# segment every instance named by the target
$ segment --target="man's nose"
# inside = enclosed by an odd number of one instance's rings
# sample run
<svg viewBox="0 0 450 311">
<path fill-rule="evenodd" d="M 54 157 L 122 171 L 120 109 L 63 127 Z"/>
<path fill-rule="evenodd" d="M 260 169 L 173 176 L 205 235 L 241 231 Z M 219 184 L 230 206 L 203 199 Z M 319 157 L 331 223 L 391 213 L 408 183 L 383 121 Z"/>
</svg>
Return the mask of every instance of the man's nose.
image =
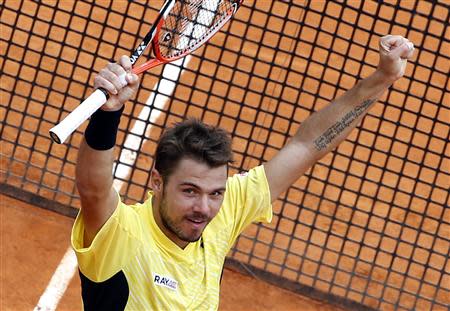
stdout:
<svg viewBox="0 0 450 311">
<path fill-rule="evenodd" d="M 194 211 L 197 212 L 198 212 L 204 215 L 208 215 L 209 207 L 209 200 L 207 195 L 200 195 L 196 201 L 196 203 L 194 207 Z"/>
</svg>

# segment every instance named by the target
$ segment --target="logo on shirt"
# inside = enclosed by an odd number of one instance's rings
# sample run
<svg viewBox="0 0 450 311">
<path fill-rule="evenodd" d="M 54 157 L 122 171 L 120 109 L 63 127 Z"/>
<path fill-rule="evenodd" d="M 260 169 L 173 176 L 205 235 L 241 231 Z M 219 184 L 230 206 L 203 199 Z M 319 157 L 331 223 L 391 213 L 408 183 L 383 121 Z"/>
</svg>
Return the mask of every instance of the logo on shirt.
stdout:
<svg viewBox="0 0 450 311">
<path fill-rule="evenodd" d="M 171 289 L 172 290 L 177 290 L 178 282 L 175 280 L 165 276 L 161 276 L 161 275 L 155 273 L 154 276 L 154 284 Z"/>
</svg>

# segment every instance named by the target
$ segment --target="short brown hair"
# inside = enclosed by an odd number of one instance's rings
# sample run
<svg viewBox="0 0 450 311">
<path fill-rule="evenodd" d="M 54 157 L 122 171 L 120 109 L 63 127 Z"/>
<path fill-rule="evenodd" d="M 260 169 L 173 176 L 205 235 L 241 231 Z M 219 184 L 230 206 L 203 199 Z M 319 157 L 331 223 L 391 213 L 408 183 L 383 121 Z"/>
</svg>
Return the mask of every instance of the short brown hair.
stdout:
<svg viewBox="0 0 450 311">
<path fill-rule="evenodd" d="M 197 119 L 187 119 L 166 130 L 162 135 L 158 144 L 155 155 L 155 168 L 162 176 L 164 180 L 167 180 L 177 166 L 180 160 L 187 157 L 207 164 L 211 167 L 217 167 L 231 163 L 233 159 L 231 144 L 231 139 L 228 133 L 222 128 L 208 125 Z"/>
</svg>

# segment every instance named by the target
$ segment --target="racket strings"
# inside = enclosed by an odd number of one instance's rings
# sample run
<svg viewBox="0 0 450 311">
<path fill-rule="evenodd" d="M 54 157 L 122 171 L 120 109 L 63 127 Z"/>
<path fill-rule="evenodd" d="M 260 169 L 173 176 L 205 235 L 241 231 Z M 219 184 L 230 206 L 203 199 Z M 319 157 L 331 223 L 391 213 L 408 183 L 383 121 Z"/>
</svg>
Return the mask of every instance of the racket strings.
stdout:
<svg viewBox="0 0 450 311">
<path fill-rule="evenodd" d="M 220 28 L 220 26 L 230 18 L 234 10 L 233 1 L 213 0 L 206 1 L 196 0 L 182 0 L 176 2 L 161 28 L 158 40 L 161 56 L 165 58 L 177 57 L 180 55 L 194 50 Z"/>
</svg>

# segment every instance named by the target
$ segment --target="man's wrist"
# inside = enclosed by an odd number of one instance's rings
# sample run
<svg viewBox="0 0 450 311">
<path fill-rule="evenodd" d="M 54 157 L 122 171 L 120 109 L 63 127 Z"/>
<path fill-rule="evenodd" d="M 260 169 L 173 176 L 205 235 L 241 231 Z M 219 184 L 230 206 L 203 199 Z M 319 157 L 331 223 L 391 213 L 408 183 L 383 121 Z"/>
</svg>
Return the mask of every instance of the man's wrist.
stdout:
<svg viewBox="0 0 450 311">
<path fill-rule="evenodd" d="M 362 98 L 368 98 L 379 97 L 384 92 L 390 88 L 395 81 L 386 76 L 385 73 L 377 69 L 377 70 L 367 77 L 361 81 L 356 85 L 355 90 Z"/>
<path fill-rule="evenodd" d="M 387 88 L 389 88 L 398 78 L 390 74 L 379 68 L 377 68 L 375 72 L 372 75 L 373 79 L 376 84 L 382 85 Z"/>
<path fill-rule="evenodd" d="M 115 145 L 117 134 L 121 116 L 124 109 L 123 105 L 119 110 L 113 111 L 108 111 L 99 109 L 92 115 L 88 125 L 86 129 L 85 134 L 86 143 L 92 148 L 96 150 L 107 150 L 113 148 Z"/>
</svg>

